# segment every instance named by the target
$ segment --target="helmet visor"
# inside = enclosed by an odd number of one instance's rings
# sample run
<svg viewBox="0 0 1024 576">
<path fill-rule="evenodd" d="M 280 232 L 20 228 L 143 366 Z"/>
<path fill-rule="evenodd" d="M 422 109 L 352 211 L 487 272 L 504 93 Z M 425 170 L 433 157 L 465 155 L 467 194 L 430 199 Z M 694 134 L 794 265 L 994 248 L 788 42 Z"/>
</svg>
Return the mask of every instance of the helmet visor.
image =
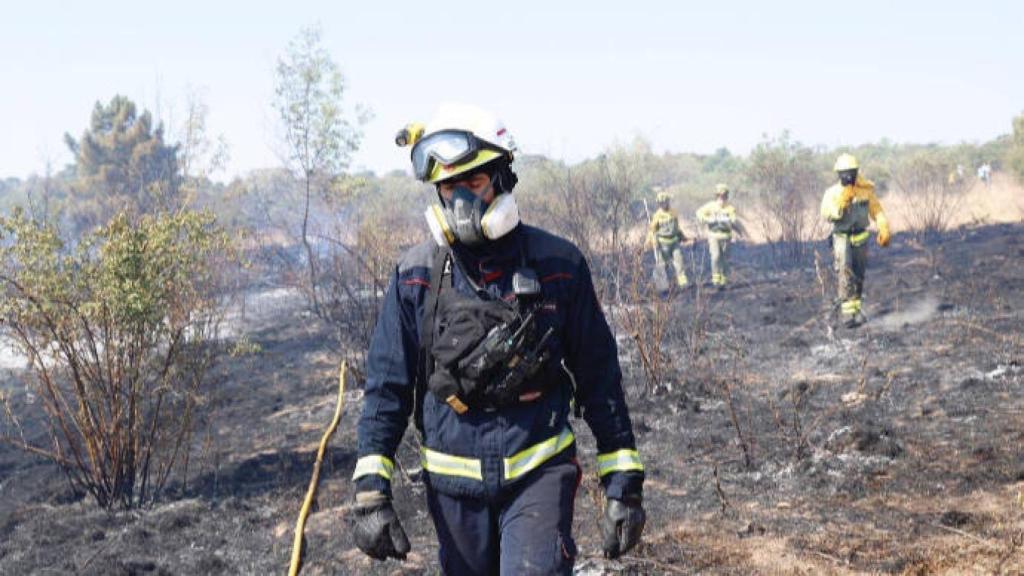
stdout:
<svg viewBox="0 0 1024 576">
<path fill-rule="evenodd" d="M 455 164 L 468 158 L 480 149 L 480 144 L 476 137 L 468 132 L 456 130 L 443 130 L 429 135 L 423 138 L 414 145 L 411 154 L 414 176 L 420 180 L 425 180 L 430 172 L 433 162 L 439 162 L 445 165 Z"/>
</svg>

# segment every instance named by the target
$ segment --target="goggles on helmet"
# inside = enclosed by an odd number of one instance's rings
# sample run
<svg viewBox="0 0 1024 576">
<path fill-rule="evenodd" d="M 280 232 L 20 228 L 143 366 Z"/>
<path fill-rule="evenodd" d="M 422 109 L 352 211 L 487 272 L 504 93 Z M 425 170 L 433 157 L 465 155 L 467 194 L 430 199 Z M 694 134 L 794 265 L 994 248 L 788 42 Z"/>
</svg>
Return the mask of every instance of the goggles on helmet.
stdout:
<svg viewBox="0 0 1024 576">
<path fill-rule="evenodd" d="M 434 162 L 439 162 L 443 165 L 453 165 L 470 158 L 482 148 L 495 148 L 480 140 L 470 132 L 459 130 L 450 129 L 436 132 L 420 139 L 413 147 L 411 154 L 414 176 L 420 180 L 424 180 L 429 176 Z"/>
</svg>

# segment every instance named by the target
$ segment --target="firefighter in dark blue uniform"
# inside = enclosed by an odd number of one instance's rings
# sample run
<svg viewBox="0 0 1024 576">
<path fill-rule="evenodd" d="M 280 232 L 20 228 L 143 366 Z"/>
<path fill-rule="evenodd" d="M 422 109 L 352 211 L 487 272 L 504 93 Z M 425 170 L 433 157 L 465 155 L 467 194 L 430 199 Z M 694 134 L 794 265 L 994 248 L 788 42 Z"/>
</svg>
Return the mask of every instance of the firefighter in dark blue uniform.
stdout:
<svg viewBox="0 0 1024 576">
<path fill-rule="evenodd" d="M 390 481 L 394 471 L 394 456 L 411 415 L 420 434 L 428 504 L 440 543 L 439 561 L 446 574 L 571 574 L 577 550 L 571 534 L 573 503 L 580 476 L 570 415 L 574 402 L 597 439 L 597 470 L 607 498 L 601 525 L 605 555 L 615 558 L 638 543 L 645 520 L 642 499 L 643 473 L 623 393 L 615 342 L 597 300 L 586 261 L 573 243 L 521 223 L 512 190 L 517 180 L 510 167 L 515 146 L 506 129 L 489 114 L 470 106 L 446 105 L 427 126 L 411 125 L 399 133 L 398 144 L 411 146 L 415 177 L 436 185 L 441 204 L 426 210 L 433 239 L 405 253 L 391 280 L 369 351 L 364 409 L 359 424 L 359 457 L 354 474 L 357 490 L 353 527 L 358 547 L 373 558 L 404 558 L 411 547 L 391 504 Z"/>
</svg>

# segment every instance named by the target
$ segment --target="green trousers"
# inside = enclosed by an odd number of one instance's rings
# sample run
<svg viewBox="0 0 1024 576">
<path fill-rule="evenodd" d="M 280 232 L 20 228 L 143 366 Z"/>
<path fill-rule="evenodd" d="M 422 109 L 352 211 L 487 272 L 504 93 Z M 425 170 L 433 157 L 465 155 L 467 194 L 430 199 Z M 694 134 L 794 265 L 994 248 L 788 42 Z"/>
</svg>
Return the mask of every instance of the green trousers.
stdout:
<svg viewBox="0 0 1024 576">
<path fill-rule="evenodd" d="M 838 283 L 838 297 L 841 303 L 841 312 L 844 317 L 852 317 L 860 313 L 862 304 L 862 294 L 868 254 L 868 232 L 850 235 L 838 233 L 833 234 L 834 265 Z"/>
<path fill-rule="evenodd" d="M 731 237 L 722 237 L 710 236 L 708 239 L 708 245 L 710 254 L 712 274 L 712 283 L 716 286 L 725 286 L 727 282 L 727 278 L 729 271 L 729 265 L 728 254 Z"/>
<path fill-rule="evenodd" d="M 685 270 L 681 246 L 679 242 L 664 243 L 657 241 L 657 249 L 659 264 L 664 267 L 666 277 L 671 277 L 671 272 L 670 265 L 674 269 L 677 285 L 682 288 L 688 284 L 688 279 Z"/>
</svg>

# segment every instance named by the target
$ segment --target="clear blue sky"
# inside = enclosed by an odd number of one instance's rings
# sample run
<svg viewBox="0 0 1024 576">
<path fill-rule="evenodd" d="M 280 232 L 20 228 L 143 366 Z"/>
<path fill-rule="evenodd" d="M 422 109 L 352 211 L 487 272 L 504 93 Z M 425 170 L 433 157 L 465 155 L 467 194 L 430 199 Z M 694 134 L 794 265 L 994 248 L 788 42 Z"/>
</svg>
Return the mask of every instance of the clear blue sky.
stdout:
<svg viewBox="0 0 1024 576">
<path fill-rule="evenodd" d="M 889 138 L 898 142 L 983 141 L 1010 131 L 1011 117 L 1024 109 L 1024 1 L 705 2 L 664 1 L 374 2 L 229 2 L 181 0 L 169 3 L 112 1 L 59 2 L 40 0 L 6 4 L 0 41 L 0 178 L 41 172 L 48 157 L 57 167 L 71 160 L 61 139 L 65 131 L 79 137 L 95 102 L 121 93 L 172 121 L 180 121 L 188 88 L 201 92 L 210 108 L 210 128 L 228 139 L 233 160 L 221 178 L 255 168 L 279 165 L 275 150 L 276 119 L 271 106 L 275 61 L 302 26 L 320 23 L 327 47 L 349 83 L 346 104 L 362 103 L 375 113 L 352 167 L 380 171 L 406 167 L 408 153 L 394 147 L 391 136 L 409 119 L 427 119 L 439 100 L 474 102 L 499 113 L 524 150 L 576 161 L 593 155 L 612 143 L 643 135 L 660 151 L 710 152 L 722 146 L 744 153 L 764 135 L 788 129 L 803 143 L 836 146 Z"/>
</svg>

